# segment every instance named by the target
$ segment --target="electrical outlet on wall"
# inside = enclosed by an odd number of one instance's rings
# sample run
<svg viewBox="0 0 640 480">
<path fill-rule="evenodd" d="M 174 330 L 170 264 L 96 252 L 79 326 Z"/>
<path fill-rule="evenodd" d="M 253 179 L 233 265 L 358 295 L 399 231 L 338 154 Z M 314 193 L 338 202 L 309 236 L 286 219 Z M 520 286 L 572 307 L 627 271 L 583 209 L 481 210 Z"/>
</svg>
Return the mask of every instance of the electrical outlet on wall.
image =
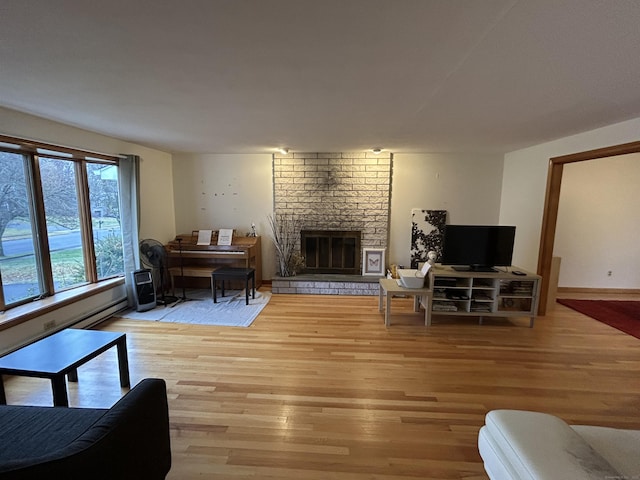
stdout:
<svg viewBox="0 0 640 480">
<path fill-rule="evenodd" d="M 612 272 L 610 269 L 607 273 L 607 276 L 611 277 L 612 276 Z"/>
</svg>

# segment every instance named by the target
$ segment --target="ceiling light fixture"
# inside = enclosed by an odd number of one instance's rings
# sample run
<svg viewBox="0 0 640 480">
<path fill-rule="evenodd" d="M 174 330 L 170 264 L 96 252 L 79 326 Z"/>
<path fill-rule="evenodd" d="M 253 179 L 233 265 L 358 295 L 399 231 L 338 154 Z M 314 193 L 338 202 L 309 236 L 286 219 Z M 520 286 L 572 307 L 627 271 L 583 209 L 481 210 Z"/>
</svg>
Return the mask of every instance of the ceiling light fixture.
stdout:
<svg viewBox="0 0 640 480">
<path fill-rule="evenodd" d="M 279 148 L 278 150 L 281 154 L 285 155 L 289 153 L 289 149 L 287 148 Z"/>
<path fill-rule="evenodd" d="M 378 153 L 379 155 L 382 151 L 382 149 L 378 147 L 372 149 L 372 152 L 377 155 Z"/>
</svg>

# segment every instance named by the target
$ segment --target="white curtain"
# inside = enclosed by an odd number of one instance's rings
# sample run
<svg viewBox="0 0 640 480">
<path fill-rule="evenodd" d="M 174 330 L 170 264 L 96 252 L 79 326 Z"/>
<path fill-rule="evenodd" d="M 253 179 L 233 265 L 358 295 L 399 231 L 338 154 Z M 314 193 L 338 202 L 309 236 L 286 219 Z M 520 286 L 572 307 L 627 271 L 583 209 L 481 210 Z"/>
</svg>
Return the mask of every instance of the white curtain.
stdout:
<svg viewBox="0 0 640 480">
<path fill-rule="evenodd" d="M 129 306 L 135 306 L 134 286 L 133 285 L 132 272 L 138 269 L 140 264 L 138 243 L 139 245 L 139 156 L 133 155 L 125 155 L 124 158 L 120 158 L 118 171 L 119 189 L 123 241 L 124 259 L 125 281 Z"/>
</svg>

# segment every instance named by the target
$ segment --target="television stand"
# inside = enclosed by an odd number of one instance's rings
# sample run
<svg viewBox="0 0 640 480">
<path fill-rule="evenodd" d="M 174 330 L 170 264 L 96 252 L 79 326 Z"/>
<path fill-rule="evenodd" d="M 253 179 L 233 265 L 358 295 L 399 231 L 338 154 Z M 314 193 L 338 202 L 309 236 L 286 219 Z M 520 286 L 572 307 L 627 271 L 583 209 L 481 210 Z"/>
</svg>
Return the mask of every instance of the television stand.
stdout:
<svg viewBox="0 0 640 480">
<path fill-rule="evenodd" d="M 455 266 L 450 267 L 455 271 L 464 272 L 498 272 L 498 270 L 492 267 L 488 266 L 468 266 L 459 265 Z"/>
<path fill-rule="evenodd" d="M 433 291 L 431 305 L 431 316 L 469 316 L 478 317 L 481 325 L 484 317 L 529 317 L 531 328 L 537 314 L 541 277 L 515 266 L 509 267 L 509 271 L 485 272 L 474 270 L 459 271 L 455 268 L 438 264 L 429 270 L 429 277 L 430 285 Z M 525 275 L 514 275 L 512 271 L 522 271 Z"/>
</svg>

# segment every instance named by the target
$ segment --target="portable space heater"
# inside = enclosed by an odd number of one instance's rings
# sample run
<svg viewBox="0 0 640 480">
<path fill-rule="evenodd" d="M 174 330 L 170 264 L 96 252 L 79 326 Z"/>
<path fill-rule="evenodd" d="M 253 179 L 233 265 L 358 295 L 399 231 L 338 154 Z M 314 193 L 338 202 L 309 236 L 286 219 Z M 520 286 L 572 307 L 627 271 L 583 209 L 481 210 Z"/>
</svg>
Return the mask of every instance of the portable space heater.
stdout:
<svg viewBox="0 0 640 480">
<path fill-rule="evenodd" d="M 132 272 L 134 290 L 134 296 L 136 311 L 141 312 L 149 310 L 156 306 L 156 295 L 153 282 L 152 271 L 149 269 L 140 269 Z"/>
</svg>

